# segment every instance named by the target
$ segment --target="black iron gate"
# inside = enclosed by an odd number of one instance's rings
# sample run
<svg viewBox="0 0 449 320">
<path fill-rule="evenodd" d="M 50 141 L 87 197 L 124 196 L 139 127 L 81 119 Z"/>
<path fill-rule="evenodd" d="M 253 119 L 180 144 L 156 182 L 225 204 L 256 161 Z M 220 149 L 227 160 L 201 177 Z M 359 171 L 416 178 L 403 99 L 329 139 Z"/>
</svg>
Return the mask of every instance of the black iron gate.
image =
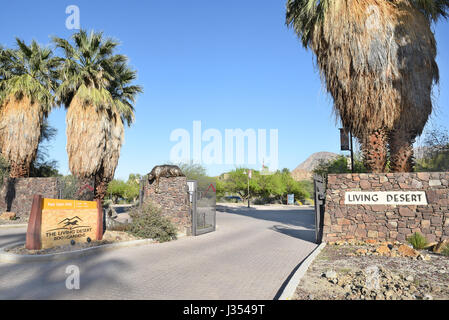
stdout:
<svg viewBox="0 0 449 320">
<path fill-rule="evenodd" d="M 196 236 L 215 231 L 216 229 L 216 187 L 215 180 L 204 178 L 198 181 L 194 180 L 188 181 L 189 192 L 192 221 L 192 235 Z"/>
<path fill-rule="evenodd" d="M 323 176 L 315 175 L 314 178 L 314 187 L 315 193 L 314 191 L 315 213 L 315 235 L 316 243 L 321 243 L 323 235 L 323 227 L 325 207 L 326 189 L 326 180 Z"/>
</svg>

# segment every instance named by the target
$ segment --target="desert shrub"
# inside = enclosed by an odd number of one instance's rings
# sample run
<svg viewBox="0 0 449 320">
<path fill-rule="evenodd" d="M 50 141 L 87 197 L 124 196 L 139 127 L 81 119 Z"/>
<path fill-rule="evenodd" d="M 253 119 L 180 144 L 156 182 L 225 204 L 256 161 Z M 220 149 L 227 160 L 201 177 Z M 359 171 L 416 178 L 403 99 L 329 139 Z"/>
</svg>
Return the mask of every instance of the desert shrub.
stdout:
<svg viewBox="0 0 449 320">
<path fill-rule="evenodd" d="M 447 243 L 444 247 L 442 251 L 442 254 L 449 257 L 449 243 Z"/>
<path fill-rule="evenodd" d="M 150 204 L 133 209 L 129 214 L 132 220 L 127 229 L 128 232 L 138 237 L 153 239 L 162 242 L 170 241 L 176 239 L 176 235 L 177 233 L 176 228 L 168 218 L 164 217 L 159 209 Z"/>
<path fill-rule="evenodd" d="M 426 248 L 428 245 L 428 243 L 426 239 L 423 235 L 418 232 L 416 232 L 410 237 L 406 240 L 413 246 L 414 249 L 420 250 Z"/>
</svg>

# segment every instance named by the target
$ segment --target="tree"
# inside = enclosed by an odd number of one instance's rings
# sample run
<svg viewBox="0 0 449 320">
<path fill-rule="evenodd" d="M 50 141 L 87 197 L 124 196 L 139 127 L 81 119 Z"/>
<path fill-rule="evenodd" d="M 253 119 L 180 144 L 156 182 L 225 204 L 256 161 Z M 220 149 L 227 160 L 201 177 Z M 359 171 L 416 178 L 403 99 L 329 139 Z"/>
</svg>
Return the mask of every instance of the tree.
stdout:
<svg viewBox="0 0 449 320">
<path fill-rule="evenodd" d="M 268 175 L 264 175 L 257 171 L 253 170 L 252 177 L 249 181 L 249 189 L 250 193 L 248 195 L 248 182 L 247 169 L 240 168 L 232 171 L 226 174 L 217 181 L 217 197 L 222 197 L 227 194 L 237 194 L 243 199 L 247 201 L 248 197 L 261 199 L 265 203 L 276 201 L 286 203 L 288 194 L 294 194 L 296 199 L 303 201 L 311 197 L 303 183 L 298 182 L 293 179 L 288 170 L 277 171 L 276 173 Z"/>
<path fill-rule="evenodd" d="M 323 176 L 327 178 L 327 174 L 338 174 L 349 173 L 353 172 L 349 168 L 348 158 L 342 155 L 334 159 L 327 161 L 322 161 L 317 165 L 313 171 L 314 175 L 318 175 Z M 364 173 L 367 171 L 363 164 L 364 163 L 356 158 L 354 160 L 354 173 Z"/>
<path fill-rule="evenodd" d="M 207 173 L 205 167 L 200 164 L 188 163 L 180 163 L 176 165 L 181 169 L 181 170 L 188 180 L 202 180 L 202 178 L 207 177 Z"/>
<path fill-rule="evenodd" d="M 41 134 L 35 159 L 30 167 L 30 177 L 48 177 L 61 176 L 58 171 L 57 166 L 57 161 L 48 159 L 49 157 L 47 143 L 54 139 L 57 133 L 57 130 L 51 126 L 45 118 L 41 128 Z"/>
<path fill-rule="evenodd" d="M 58 73 L 62 83 L 56 91 L 57 100 L 66 107 L 67 111 L 66 121 L 67 145 L 70 172 L 81 179 L 95 178 L 95 197 L 102 200 L 106 192 L 108 183 L 113 179 L 124 137 L 124 123 L 131 125 L 134 119 L 134 110 L 135 96 L 143 91 L 141 86 L 130 85 L 136 79 L 136 72 L 127 66 L 128 57 L 114 53 L 119 43 L 111 38 L 104 38 L 102 33 L 92 32 L 88 34 L 84 29 L 72 35 L 73 45 L 63 39 L 54 36 L 53 40 L 57 47 L 63 50 L 65 57 L 64 62 Z"/>
<path fill-rule="evenodd" d="M 389 147 L 391 172 L 411 171 L 413 151 L 412 145 L 416 137 L 420 135 L 432 111 L 431 93 L 433 84 L 438 82 L 439 78 L 436 58 L 436 43 L 430 24 L 448 16 L 449 0 L 399 0 L 389 1 L 367 0 L 363 1 L 353 0 L 342 1 L 324 0 L 287 0 L 286 24 L 292 27 L 301 39 L 304 47 L 309 48 L 315 53 L 322 78 L 334 101 L 334 109 L 344 125 L 361 141 L 366 168 L 373 172 L 385 172 L 387 160 L 387 143 Z"/>
<path fill-rule="evenodd" d="M 424 144 L 420 149 L 423 150 L 423 154 L 421 158 L 417 160 L 416 171 L 449 171 L 449 133 L 446 129 L 442 128 L 435 128 L 429 131 L 428 131 L 425 137 Z"/>
<path fill-rule="evenodd" d="M 127 182 L 126 183 L 126 189 L 124 194 L 124 198 L 129 202 L 135 202 L 139 196 L 140 188 L 140 183 L 141 175 L 139 174 L 130 174 Z"/>
<path fill-rule="evenodd" d="M 117 202 L 119 198 L 125 199 L 125 193 L 127 188 L 127 184 L 122 180 L 118 180 L 114 179 L 108 185 L 107 194 L 110 195 L 114 203 L 118 203 Z"/>
<path fill-rule="evenodd" d="M 44 121 L 55 104 L 53 91 L 56 86 L 56 70 L 60 63 L 60 59 L 55 57 L 50 49 L 42 47 L 35 41 L 28 45 L 20 39 L 16 38 L 17 49 L 0 50 L 0 148 L 3 156 L 10 166 L 10 178 L 16 178 L 27 177 L 30 173 L 30 167 L 36 157 L 39 143 L 41 141 L 42 127 Z"/>
</svg>

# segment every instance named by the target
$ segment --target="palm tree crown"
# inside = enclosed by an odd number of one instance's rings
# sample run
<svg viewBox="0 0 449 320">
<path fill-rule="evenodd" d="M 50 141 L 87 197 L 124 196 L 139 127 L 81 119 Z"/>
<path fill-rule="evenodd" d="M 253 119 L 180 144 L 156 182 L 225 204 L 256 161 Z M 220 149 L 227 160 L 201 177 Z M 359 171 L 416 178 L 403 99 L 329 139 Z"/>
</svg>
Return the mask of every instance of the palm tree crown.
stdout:
<svg viewBox="0 0 449 320">
<path fill-rule="evenodd" d="M 287 5 L 286 24 L 294 29 L 297 34 L 301 39 L 304 47 L 307 47 L 310 43 L 313 31 L 317 24 L 321 23 L 325 16 L 326 11 L 329 9 L 331 2 L 338 2 L 343 0 L 288 0 Z M 447 18 L 449 13 L 449 0 L 384 0 L 384 2 L 395 4 L 403 3 L 414 7 L 423 13 L 430 23 L 432 22 L 436 22 L 441 18 Z"/>
<path fill-rule="evenodd" d="M 126 86 L 136 78 L 136 72 L 130 69 L 127 65 L 128 58 L 123 55 L 113 53 L 119 43 L 111 38 L 104 38 L 101 32 L 88 34 L 84 29 L 72 36 L 75 46 L 71 45 L 67 40 L 56 37 L 52 39 L 59 48 L 63 49 L 66 59 L 60 71 L 60 75 L 62 82 L 56 93 L 57 100 L 68 108 L 75 96 L 85 105 L 93 106 L 96 111 L 107 110 L 119 113 L 130 125 L 134 118 L 134 109 L 132 105 L 136 94 L 143 91 L 140 86 Z"/>
<path fill-rule="evenodd" d="M 7 99 L 14 97 L 20 101 L 24 96 L 30 99 L 32 104 L 36 103 L 40 105 L 44 113 L 47 114 L 55 104 L 53 92 L 56 86 L 57 73 L 56 69 L 60 65 L 61 59 L 53 56 L 51 49 L 42 47 L 34 40 L 28 47 L 22 40 L 16 38 L 17 49 L 13 50 L 9 49 L 0 50 L 0 78 L 1 82 L 0 99 L 0 105 L 3 105 Z"/>
</svg>

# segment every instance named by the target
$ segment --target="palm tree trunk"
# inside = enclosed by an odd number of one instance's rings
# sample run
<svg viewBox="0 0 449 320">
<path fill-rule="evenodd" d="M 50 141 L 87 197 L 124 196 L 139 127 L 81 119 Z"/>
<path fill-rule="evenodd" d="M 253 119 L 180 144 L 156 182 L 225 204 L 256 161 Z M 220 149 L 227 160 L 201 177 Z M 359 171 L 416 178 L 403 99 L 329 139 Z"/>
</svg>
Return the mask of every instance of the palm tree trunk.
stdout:
<svg viewBox="0 0 449 320">
<path fill-rule="evenodd" d="M 99 200 L 103 201 L 107 193 L 107 190 L 109 182 L 106 178 L 102 177 L 102 175 L 97 175 L 95 178 L 95 199 L 99 199 Z"/>
<path fill-rule="evenodd" d="M 10 175 L 9 175 L 11 179 L 20 178 L 24 178 L 29 176 L 30 166 L 25 163 L 23 163 L 11 162 L 10 165 Z"/>
<path fill-rule="evenodd" d="M 387 161 L 387 136 L 385 130 L 381 129 L 373 132 L 363 139 L 362 143 L 362 147 L 364 159 L 364 164 L 368 171 L 369 172 L 378 173 L 385 172 L 386 165 Z"/>
<path fill-rule="evenodd" d="M 414 166 L 413 153 L 413 144 L 415 139 L 413 134 L 403 129 L 399 129 L 391 132 L 389 136 L 390 158 L 390 172 L 412 172 Z"/>
</svg>

